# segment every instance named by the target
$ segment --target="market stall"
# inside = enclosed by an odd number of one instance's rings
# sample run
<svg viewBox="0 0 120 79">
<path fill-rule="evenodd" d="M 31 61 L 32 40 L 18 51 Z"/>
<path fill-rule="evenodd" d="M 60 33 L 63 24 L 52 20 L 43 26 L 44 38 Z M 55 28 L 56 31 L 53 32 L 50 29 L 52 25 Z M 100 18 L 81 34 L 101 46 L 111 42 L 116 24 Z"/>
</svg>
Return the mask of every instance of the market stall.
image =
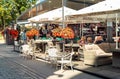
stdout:
<svg viewBox="0 0 120 79">
<path fill-rule="evenodd" d="M 68 20 L 72 20 L 76 19 L 76 23 L 77 22 L 81 21 L 82 24 L 82 22 L 84 23 L 88 22 L 85 20 L 89 20 L 94 22 L 93 23 L 96 21 L 100 21 L 98 22 L 102 23 L 104 22 L 106 28 L 107 34 L 107 40 L 111 40 L 110 41 L 112 40 L 113 32 L 115 32 L 114 36 L 118 37 L 118 25 L 120 17 L 120 13 L 119 10 L 120 12 L 120 7 L 119 3 L 120 1 L 118 0 L 105 0 L 107 1 L 103 1 L 96 4 L 82 9 L 77 11 L 77 12 L 67 17 Z M 116 42 L 116 48 L 118 48 L 118 42 Z M 115 30 L 112 30 L 113 29 Z"/>
<path fill-rule="evenodd" d="M 112 37 L 117 38 L 119 37 L 119 31 L 120 11 L 119 13 L 120 9 L 120 4 L 119 6 L 120 0 L 107 0 L 103 1 L 89 7 L 87 7 L 78 11 L 78 12 L 68 17 L 67 16 L 68 20 L 71 20 L 76 19 L 76 21 L 83 20 L 83 24 L 86 19 L 89 20 L 94 21 L 92 22 L 97 21 L 103 22 L 105 23 L 107 30 L 106 28 L 107 34 L 107 40 L 110 40 L 114 38 Z M 118 39 L 116 42 L 115 40 L 116 44 L 115 47 L 117 47 L 113 50 L 109 48 L 109 51 L 111 51 L 113 55 L 113 62 L 112 60 L 113 66 L 118 67 L 120 67 L 119 63 L 118 65 L 119 61 L 119 56 L 118 58 L 119 54 L 119 50 L 118 43 L 119 45 L 118 41 L 119 43 Z"/>
</svg>

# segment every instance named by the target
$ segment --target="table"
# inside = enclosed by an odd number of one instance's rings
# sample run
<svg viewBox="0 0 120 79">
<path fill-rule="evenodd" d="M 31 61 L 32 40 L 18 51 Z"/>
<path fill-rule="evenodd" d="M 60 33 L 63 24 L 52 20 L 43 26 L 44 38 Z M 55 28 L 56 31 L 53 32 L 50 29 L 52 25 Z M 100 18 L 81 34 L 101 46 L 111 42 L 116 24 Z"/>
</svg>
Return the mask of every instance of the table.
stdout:
<svg viewBox="0 0 120 79">
<path fill-rule="evenodd" d="M 44 53 L 45 51 L 45 47 L 46 49 L 45 45 L 49 42 L 52 42 L 52 40 L 44 40 L 38 39 L 40 40 L 35 40 L 34 43 L 36 44 L 40 44 L 41 42 L 42 45 L 42 49 Z"/>
<path fill-rule="evenodd" d="M 78 45 L 80 44 L 75 43 L 71 44 L 66 44 L 63 46 L 71 48 L 70 50 L 69 48 L 70 52 L 75 52 L 73 56 L 73 60 L 79 60 L 80 59 L 80 55 L 78 50 L 80 46 Z M 72 49 L 72 50 L 71 51 L 71 49 Z"/>
<path fill-rule="evenodd" d="M 35 40 L 34 44 L 35 43 L 42 43 L 40 42 L 45 43 L 52 41 L 53 40 Z"/>
<path fill-rule="evenodd" d="M 120 49 L 113 49 L 115 50 L 111 50 L 112 54 L 113 54 L 112 61 L 112 66 L 116 67 L 120 67 Z"/>
<path fill-rule="evenodd" d="M 76 47 L 78 49 L 79 48 L 79 44 L 75 43 L 76 44 L 66 44 L 63 46 L 67 47 L 71 47 L 72 49 L 73 52 Z"/>
</svg>

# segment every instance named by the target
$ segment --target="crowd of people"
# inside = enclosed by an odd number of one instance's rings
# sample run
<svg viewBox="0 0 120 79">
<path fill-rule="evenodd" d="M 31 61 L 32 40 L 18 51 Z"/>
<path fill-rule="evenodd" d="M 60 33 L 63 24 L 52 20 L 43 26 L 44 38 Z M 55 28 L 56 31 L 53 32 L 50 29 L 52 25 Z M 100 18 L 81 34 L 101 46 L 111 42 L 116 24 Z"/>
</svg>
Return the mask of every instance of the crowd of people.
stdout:
<svg viewBox="0 0 120 79">
<path fill-rule="evenodd" d="M 78 40 L 78 45 L 79 43 L 80 47 L 84 46 L 86 44 L 99 44 L 103 42 L 104 42 L 103 37 L 101 36 L 95 36 L 94 40 L 92 37 L 90 37 L 82 36 L 80 40 Z"/>
</svg>

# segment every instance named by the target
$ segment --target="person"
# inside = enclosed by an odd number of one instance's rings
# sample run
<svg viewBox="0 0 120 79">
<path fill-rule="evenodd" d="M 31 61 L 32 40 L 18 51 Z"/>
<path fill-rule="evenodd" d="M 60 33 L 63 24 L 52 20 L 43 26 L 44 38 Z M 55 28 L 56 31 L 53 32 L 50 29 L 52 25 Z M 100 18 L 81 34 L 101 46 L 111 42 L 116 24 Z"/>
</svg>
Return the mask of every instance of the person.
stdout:
<svg viewBox="0 0 120 79">
<path fill-rule="evenodd" d="M 47 30 L 43 25 L 42 30 L 42 36 L 45 37 L 46 37 L 46 36 L 48 32 Z"/>
<path fill-rule="evenodd" d="M 25 30 L 20 33 L 21 37 L 21 39 L 25 45 L 27 42 L 26 30 Z"/>
<path fill-rule="evenodd" d="M 82 47 L 86 42 L 86 37 L 84 36 L 83 35 L 79 41 L 78 39 L 78 44 Z"/>
<path fill-rule="evenodd" d="M 10 30 L 13 29 L 9 26 L 8 25 L 5 29 L 4 33 L 6 42 L 6 44 L 10 45 L 14 43 L 14 42 L 10 34 Z"/>
<path fill-rule="evenodd" d="M 104 42 L 103 39 L 103 37 L 101 36 L 96 36 L 94 42 L 94 44 L 99 44 L 103 42 Z"/>
<path fill-rule="evenodd" d="M 79 47 L 78 52 L 80 53 L 75 53 L 77 54 L 73 55 L 73 59 L 77 60 L 75 59 L 79 60 L 82 60 L 82 62 L 84 57 L 83 54 L 83 50 L 84 46 L 86 43 L 86 36 L 82 36 L 80 40 L 78 40 Z"/>
<path fill-rule="evenodd" d="M 42 27 L 40 27 L 39 30 L 39 38 L 43 37 Z"/>
<path fill-rule="evenodd" d="M 92 37 L 87 37 L 87 44 L 93 44 L 93 40 Z"/>
<path fill-rule="evenodd" d="M 51 40 L 53 39 L 51 35 L 52 34 L 46 34 L 46 38 L 48 39 L 52 39 Z"/>
</svg>

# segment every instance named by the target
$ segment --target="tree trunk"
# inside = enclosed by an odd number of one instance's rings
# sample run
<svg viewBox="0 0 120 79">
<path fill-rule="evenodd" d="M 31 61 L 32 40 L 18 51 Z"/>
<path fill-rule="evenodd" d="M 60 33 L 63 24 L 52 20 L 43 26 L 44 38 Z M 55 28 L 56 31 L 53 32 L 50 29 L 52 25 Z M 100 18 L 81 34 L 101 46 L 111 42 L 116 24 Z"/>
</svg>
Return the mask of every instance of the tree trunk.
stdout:
<svg viewBox="0 0 120 79">
<path fill-rule="evenodd" d="M 2 26 L 4 26 L 4 19 L 2 15 L 1 18 Z"/>
</svg>

